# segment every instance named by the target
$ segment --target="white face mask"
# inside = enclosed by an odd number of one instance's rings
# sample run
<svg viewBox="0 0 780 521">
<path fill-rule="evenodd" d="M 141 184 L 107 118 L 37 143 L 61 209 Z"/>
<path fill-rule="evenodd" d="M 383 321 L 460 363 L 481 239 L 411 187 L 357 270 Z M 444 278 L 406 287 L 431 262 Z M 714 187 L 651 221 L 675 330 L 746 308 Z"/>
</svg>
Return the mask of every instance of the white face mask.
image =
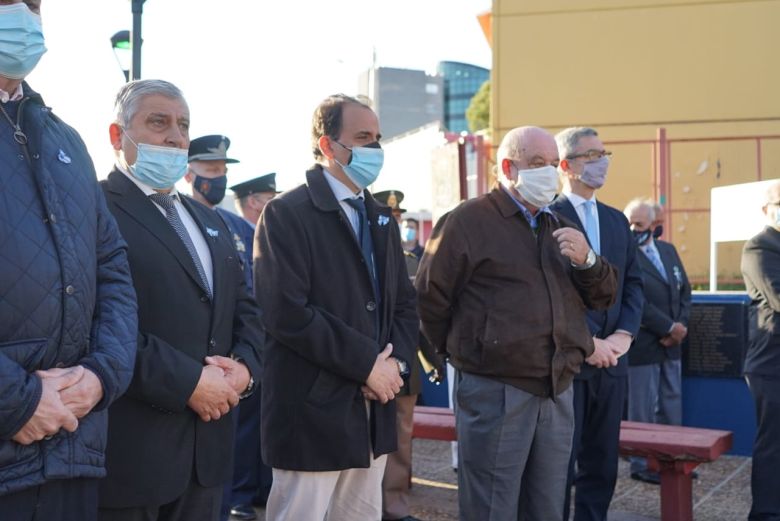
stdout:
<svg viewBox="0 0 780 521">
<path fill-rule="evenodd" d="M 542 208 L 548 205 L 553 201 L 558 189 L 558 174 L 556 168 L 550 165 L 544 167 L 522 170 L 518 170 L 518 177 L 514 186 L 525 201 L 538 208 Z"/>
</svg>

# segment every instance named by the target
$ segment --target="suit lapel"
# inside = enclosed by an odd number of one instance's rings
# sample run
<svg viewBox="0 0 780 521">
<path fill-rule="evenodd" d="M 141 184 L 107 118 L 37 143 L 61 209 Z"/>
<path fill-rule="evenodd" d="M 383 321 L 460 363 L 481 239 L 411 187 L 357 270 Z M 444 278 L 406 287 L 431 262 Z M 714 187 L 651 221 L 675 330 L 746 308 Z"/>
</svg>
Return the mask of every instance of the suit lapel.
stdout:
<svg viewBox="0 0 780 521">
<path fill-rule="evenodd" d="M 609 232 L 611 228 L 609 221 L 610 217 L 604 205 L 596 200 L 596 205 L 598 217 L 599 239 L 600 254 L 605 256 L 607 259 L 618 257 L 612 255 L 613 251 L 610 249 L 613 247 L 613 243 L 611 235 Z"/>
<path fill-rule="evenodd" d="M 656 278 L 661 282 L 665 284 L 669 284 L 669 281 L 664 279 L 658 270 L 642 249 L 638 249 L 639 258 L 640 258 L 643 265 L 643 270 Z"/>
<path fill-rule="evenodd" d="M 369 193 L 366 191 L 365 196 L 367 215 L 370 225 L 370 229 L 374 251 L 374 260 L 380 292 L 384 293 L 387 265 L 388 243 L 391 226 L 396 226 L 396 222 L 389 207 L 380 207 Z"/>
<path fill-rule="evenodd" d="M 120 196 L 115 200 L 118 207 L 147 230 L 163 244 L 198 286 L 208 293 L 202 282 L 192 259 L 182 240 L 155 204 L 146 197 L 140 189 L 121 172 L 114 170 L 109 176 L 109 190 Z"/>
</svg>

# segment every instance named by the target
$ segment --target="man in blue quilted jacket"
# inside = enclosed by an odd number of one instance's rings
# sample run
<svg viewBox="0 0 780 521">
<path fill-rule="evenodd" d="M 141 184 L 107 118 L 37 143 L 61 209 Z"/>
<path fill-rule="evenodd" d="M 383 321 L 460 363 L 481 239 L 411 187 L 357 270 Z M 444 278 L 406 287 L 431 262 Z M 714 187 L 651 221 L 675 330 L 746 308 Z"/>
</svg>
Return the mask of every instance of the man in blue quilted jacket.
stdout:
<svg viewBox="0 0 780 521">
<path fill-rule="evenodd" d="M 125 245 L 96 180 L 94 168 L 80 135 L 50 112 L 40 97 L 23 82 L 45 51 L 40 19 L 40 0 L 0 0 L 0 518 L 4 521 L 31 520 L 91 521 L 97 518 L 97 479 L 105 475 L 104 454 L 107 431 L 107 406 L 123 392 L 130 382 L 136 347 L 137 318 L 135 295 L 130 277 Z"/>
</svg>

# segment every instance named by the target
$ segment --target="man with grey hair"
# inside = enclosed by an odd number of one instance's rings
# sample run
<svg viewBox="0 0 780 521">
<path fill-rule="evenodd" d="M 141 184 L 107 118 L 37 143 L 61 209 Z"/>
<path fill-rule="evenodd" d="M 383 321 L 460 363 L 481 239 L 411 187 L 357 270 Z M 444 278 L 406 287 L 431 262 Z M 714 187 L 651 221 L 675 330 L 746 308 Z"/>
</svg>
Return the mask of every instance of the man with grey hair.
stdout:
<svg viewBox="0 0 780 521">
<path fill-rule="evenodd" d="M 766 228 L 745 244 L 742 255 L 741 269 L 748 294 L 751 299 L 751 312 L 755 312 L 758 328 L 752 331 L 744 365 L 744 372 L 755 402 L 758 427 L 753 451 L 751 483 L 752 503 L 749 521 L 780 519 L 780 499 L 776 479 L 777 470 L 780 466 L 780 368 L 780 179 L 771 184 L 766 193 L 762 208 L 766 221 Z"/>
<path fill-rule="evenodd" d="M 642 315 L 642 325 L 628 354 L 629 374 L 628 419 L 634 421 L 678 425 L 682 423 L 681 343 L 687 335 L 687 327 L 691 309 L 691 287 L 681 260 L 673 244 L 655 239 L 656 221 L 653 201 L 646 199 L 634 199 L 626 206 L 624 213 L 630 224 L 633 236 L 639 249 L 637 257 L 644 276 L 644 292 L 645 302 Z M 633 457 L 631 461 L 631 478 L 659 485 L 660 479 L 658 473 L 648 470 L 645 458 Z"/>
<path fill-rule="evenodd" d="M 499 185 L 488 194 L 463 203 L 439 221 L 426 247 L 416 281 L 423 332 L 439 352 L 446 352 L 459 372 L 456 384 L 460 519 L 465 520 L 561 519 L 574 422 L 571 383 L 583 360 L 593 354 L 593 344 L 583 310 L 607 308 L 613 301 L 617 286 L 615 269 L 594 251 L 571 221 L 548 208 L 558 189 L 557 150 L 552 135 L 537 126 L 512 129 L 502 141 L 497 153 Z"/>
<path fill-rule="evenodd" d="M 618 276 L 617 300 L 609 308 L 588 312 L 587 321 L 596 349 L 574 380 L 574 404 L 576 421 L 568 482 L 576 486 L 575 521 L 605 520 L 617 478 L 619 430 L 627 392 L 627 362 L 624 356 L 639 329 L 643 303 L 641 270 L 636 260 L 636 247 L 626 219 L 619 210 L 596 201 L 595 192 L 605 184 L 611 152 L 606 151 L 594 128 L 574 127 L 563 130 L 556 137 L 563 183 L 563 193 L 551 207 L 576 223 L 585 234 L 591 247 L 617 268 Z M 567 485 L 564 520 L 568 520 L 570 486 Z"/>
<path fill-rule="evenodd" d="M 191 520 L 217 521 L 223 485 L 231 478 L 234 426 L 230 410 L 255 389 L 254 379 L 259 373 L 259 352 L 262 339 L 258 308 L 249 295 L 230 234 L 219 216 L 207 207 L 177 192 L 174 185 L 186 173 L 189 138 L 189 109 L 178 87 L 162 80 L 139 80 L 124 85 L 116 97 L 116 120 L 108 127 L 111 143 L 116 153 L 116 165 L 102 185 L 109 205 L 129 246 L 129 263 L 139 304 L 137 355 L 134 375 L 126 394 L 111 406 L 107 458 L 108 477 L 100 483 L 100 519 L 107 521 Z"/>
</svg>

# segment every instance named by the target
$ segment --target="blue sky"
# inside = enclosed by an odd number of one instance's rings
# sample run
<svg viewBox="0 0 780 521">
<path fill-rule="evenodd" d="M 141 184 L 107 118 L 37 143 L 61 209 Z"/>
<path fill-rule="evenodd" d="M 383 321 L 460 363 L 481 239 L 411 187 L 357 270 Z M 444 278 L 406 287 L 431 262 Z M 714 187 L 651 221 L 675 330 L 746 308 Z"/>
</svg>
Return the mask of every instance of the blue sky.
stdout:
<svg viewBox="0 0 780 521">
<path fill-rule="evenodd" d="M 191 137 L 215 133 L 225 134 L 233 141 L 229 154 L 242 162 L 231 167 L 229 185 L 276 170 L 280 188 L 289 188 L 302 182 L 304 169 L 312 163 L 309 141 L 310 117 L 320 99 L 334 92 L 356 93 L 358 73 L 371 65 L 374 48 L 379 66 L 434 70 L 438 60 L 462 61 L 490 68 L 491 52 L 475 17 L 491 7 L 490 0 L 299 1 L 203 0 L 147 0 L 144 6 L 142 77 L 170 80 L 183 90 L 191 109 Z M 43 27 L 49 50 L 28 80 L 53 110 L 81 133 L 93 157 L 99 177 L 105 177 L 113 164 L 113 153 L 108 140 L 114 97 L 124 80 L 108 39 L 118 30 L 132 28 L 130 0 L 44 0 L 42 4 Z"/>
</svg>

